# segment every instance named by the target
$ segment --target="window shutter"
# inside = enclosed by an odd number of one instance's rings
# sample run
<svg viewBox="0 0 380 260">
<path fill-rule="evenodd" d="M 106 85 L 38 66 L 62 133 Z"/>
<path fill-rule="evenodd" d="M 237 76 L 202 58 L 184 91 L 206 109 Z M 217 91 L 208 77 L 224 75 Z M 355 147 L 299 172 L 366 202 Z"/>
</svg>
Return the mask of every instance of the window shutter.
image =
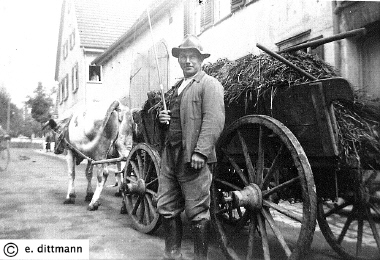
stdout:
<svg viewBox="0 0 380 260">
<path fill-rule="evenodd" d="M 201 27 L 203 31 L 207 26 L 208 26 L 213 24 L 214 20 L 214 10 L 213 5 L 214 1 L 212 0 L 207 0 L 203 2 L 201 8 Z"/>
<path fill-rule="evenodd" d="M 190 10 L 189 1 L 185 1 L 184 4 L 184 36 L 190 33 Z"/>
<path fill-rule="evenodd" d="M 231 12 L 233 12 L 237 10 L 245 4 L 245 0 L 231 0 Z"/>
<path fill-rule="evenodd" d="M 184 36 L 188 34 L 195 34 L 196 27 L 195 26 L 196 22 L 196 18 L 195 13 L 196 9 L 197 1 L 184 1 Z"/>
<path fill-rule="evenodd" d="M 68 86 L 69 84 L 68 75 L 67 73 L 64 79 L 64 100 L 66 101 L 68 98 L 68 91 L 69 93 L 68 88 L 69 90 Z"/>
</svg>

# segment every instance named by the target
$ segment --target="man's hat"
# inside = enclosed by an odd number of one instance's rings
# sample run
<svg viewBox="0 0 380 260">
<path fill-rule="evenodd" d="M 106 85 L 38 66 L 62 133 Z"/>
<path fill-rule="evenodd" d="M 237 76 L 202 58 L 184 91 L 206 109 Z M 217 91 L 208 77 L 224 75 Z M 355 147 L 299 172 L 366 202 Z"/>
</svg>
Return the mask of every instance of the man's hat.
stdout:
<svg viewBox="0 0 380 260">
<path fill-rule="evenodd" d="M 203 52 L 203 48 L 201 44 L 199 39 L 195 36 L 193 35 L 187 34 L 184 39 L 182 43 L 177 47 L 172 48 L 172 55 L 177 58 L 178 58 L 179 54 L 181 50 L 192 49 L 198 51 L 199 53 L 203 58 L 204 59 L 210 57 L 210 54 L 206 53 Z"/>
</svg>

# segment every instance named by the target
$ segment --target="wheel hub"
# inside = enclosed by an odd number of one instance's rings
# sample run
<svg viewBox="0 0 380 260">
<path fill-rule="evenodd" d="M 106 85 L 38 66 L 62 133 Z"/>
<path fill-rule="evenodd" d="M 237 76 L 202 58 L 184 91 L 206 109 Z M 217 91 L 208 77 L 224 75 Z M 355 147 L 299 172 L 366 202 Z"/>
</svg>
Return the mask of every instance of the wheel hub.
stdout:
<svg viewBox="0 0 380 260">
<path fill-rule="evenodd" d="M 232 194 L 232 198 L 234 206 L 239 207 L 246 207 L 252 209 L 261 209 L 262 207 L 262 193 L 260 187 L 254 183 L 250 183 L 248 186 L 244 187 L 244 189 L 240 191 L 233 191 Z"/>
<path fill-rule="evenodd" d="M 138 179 L 136 183 L 127 183 L 125 186 L 125 193 L 128 194 L 135 194 L 144 195 L 146 190 L 146 188 L 145 181 L 142 179 Z"/>
</svg>

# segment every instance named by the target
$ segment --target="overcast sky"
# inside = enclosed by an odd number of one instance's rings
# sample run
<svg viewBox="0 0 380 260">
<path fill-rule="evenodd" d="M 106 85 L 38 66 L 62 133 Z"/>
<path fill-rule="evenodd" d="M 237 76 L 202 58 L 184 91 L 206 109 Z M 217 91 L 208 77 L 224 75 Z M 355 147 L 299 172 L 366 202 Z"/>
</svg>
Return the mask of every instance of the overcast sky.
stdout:
<svg viewBox="0 0 380 260">
<path fill-rule="evenodd" d="M 11 97 L 11 102 L 22 108 L 22 102 L 26 100 L 26 95 L 32 95 L 40 80 L 46 89 L 51 89 L 55 84 L 54 80 L 55 64 L 57 47 L 60 16 L 60 11 L 62 0 L 0 0 L 0 88 L 4 86 Z"/>
</svg>

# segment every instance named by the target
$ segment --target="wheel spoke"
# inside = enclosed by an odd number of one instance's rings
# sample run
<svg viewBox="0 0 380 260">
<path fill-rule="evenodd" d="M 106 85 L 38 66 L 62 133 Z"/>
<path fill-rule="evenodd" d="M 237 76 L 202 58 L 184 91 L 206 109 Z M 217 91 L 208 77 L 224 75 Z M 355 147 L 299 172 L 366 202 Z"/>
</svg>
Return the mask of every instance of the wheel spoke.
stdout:
<svg viewBox="0 0 380 260">
<path fill-rule="evenodd" d="M 151 185 L 158 182 L 158 178 L 156 178 L 154 179 L 148 183 L 146 183 L 146 188 L 147 188 Z"/>
<path fill-rule="evenodd" d="M 135 162 L 131 160 L 130 163 L 136 176 L 138 179 L 141 178 L 141 174 Z"/>
<path fill-rule="evenodd" d="M 151 217 L 152 215 L 154 219 L 154 215 L 156 214 L 155 206 L 154 208 L 152 200 L 150 196 L 146 196 L 146 199 L 148 203 L 148 209 L 150 213 Z"/>
<path fill-rule="evenodd" d="M 137 183 L 136 179 L 134 176 L 133 178 L 129 176 L 126 176 L 125 179 L 129 181 L 131 183 Z"/>
<path fill-rule="evenodd" d="M 132 215 L 136 215 L 137 210 L 141 202 L 141 198 L 139 195 L 138 198 L 133 208 L 131 216 Z"/>
<path fill-rule="evenodd" d="M 376 242 L 377 246 L 380 252 L 380 237 L 378 229 L 377 230 L 376 225 L 369 208 L 366 208 L 365 211 L 366 215 L 368 219 L 368 221 L 370 225 L 371 231 L 372 229 L 373 236 Z"/>
<path fill-rule="evenodd" d="M 258 215 L 257 218 L 258 223 L 261 235 L 262 241 L 262 245 L 263 249 L 264 257 L 265 260 L 270 260 L 270 254 L 269 249 L 268 238 L 265 226 L 265 223 L 264 223 L 261 215 Z"/>
<path fill-rule="evenodd" d="M 257 166 L 256 179 L 256 184 L 261 185 L 263 180 L 264 161 L 264 157 L 263 138 L 263 130 L 261 126 L 259 127 L 259 131 L 258 150 Z"/>
<path fill-rule="evenodd" d="M 139 154 L 139 152 L 136 152 L 136 156 L 138 164 L 138 169 L 140 174 L 140 178 L 144 178 L 143 165 L 141 155 L 141 150 Z"/>
<path fill-rule="evenodd" d="M 324 214 L 324 216 L 325 218 L 330 216 L 330 215 L 338 213 L 338 211 L 339 211 L 347 206 L 351 205 L 352 204 L 348 202 L 344 202 L 343 204 L 337 206 L 333 206 L 335 207 L 329 210 L 329 211 Z"/>
<path fill-rule="evenodd" d="M 247 186 L 250 184 L 243 173 L 242 169 L 238 166 L 234 159 L 228 154 L 226 150 L 222 148 L 221 150 L 222 150 L 224 154 L 227 158 L 239 176 L 241 180 L 242 180 L 245 186 Z"/>
<path fill-rule="evenodd" d="M 140 209 L 139 214 L 139 223 L 144 223 L 145 211 L 145 203 L 144 198 L 143 196 L 139 196 L 141 197 Z"/>
<path fill-rule="evenodd" d="M 281 213 L 286 216 L 298 222 L 302 223 L 302 216 L 298 215 L 287 209 L 279 205 L 269 201 L 265 200 L 263 200 L 263 205 L 269 207 L 270 207 Z"/>
<path fill-rule="evenodd" d="M 157 196 L 157 193 L 154 191 L 150 189 L 146 189 L 145 193 L 147 193 L 153 196 Z"/>
<path fill-rule="evenodd" d="M 223 184 L 233 189 L 234 190 L 238 190 L 238 191 L 242 190 L 241 188 L 237 186 L 226 181 L 222 180 L 218 178 L 214 178 L 214 183 L 215 181 Z"/>
<path fill-rule="evenodd" d="M 149 157 L 147 153 L 144 151 L 144 153 L 142 153 L 143 157 L 142 155 L 143 161 L 142 160 L 143 166 L 143 171 L 146 172 L 147 172 L 146 169 L 147 171 L 147 167 L 149 163 L 148 160 L 149 162 Z"/>
<path fill-rule="evenodd" d="M 256 229 L 257 224 L 256 217 L 256 216 L 252 214 L 251 217 L 251 221 L 249 227 L 249 233 L 248 246 L 247 255 L 246 259 L 249 260 L 253 259 L 253 250 L 254 240 L 254 236 Z"/>
<path fill-rule="evenodd" d="M 345 223 L 341 233 L 340 234 L 337 240 L 337 244 L 339 244 L 340 245 L 344 238 L 344 236 L 345 236 L 350 225 L 354 218 L 354 214 L 356 210 L 356 207 L 353 207 L 353 208 Z"/>
<path fill-rule="evenodd" d="M 291 251 L 288 246 L 281 232 L 277 226 L 276 225 L 274 220 L 272 216 L 268 210 L 263 208 L 262 211 L 262 213 L 265 218 L 268 222 L 273 232 L 277 238 L 285 252 L 288 257 L 291 255 Z"/>
<path fill-rule="evenodd" d="M 287 187 L 300 180 L 300 177 L 298 176 L 296 177 L 278 185 L 269 190 L 263 191 L 262 195 L 264 196 L 262 197 L 267 197 L 272 194 L 281 190 Z"/>
<path fill-rule="evenodd" d="M 282 144 L 276 155 L 276 156 L 273 161 L 271 166 L 266 175 L 261 186 L 259 187 L 262 189 L 266 188 L 269 184 L 271 179 L 274 175 L 280 168 L 282 164 L 282 153 L 284 145 Z"/>
<path fill-rule="evenodd" d="M 146 224 L 150 223 L 150 212 L 148 202 L 146 197 L 145 195 L 144 202 L 145 209 L 144 210 L 145 222 Z"/>
<path fill-rule="evenodd" d="M 376 204 L 370 203 L 371 206 L 373 210 L 374 210 L 378 217 L 380 217 L 380 210 L 378 206 Z"/>
<path fill-rule="evenodd" d="M 146 161 L 145 159 L 144 166 L 144 171 L 146 174 L 145 179 L 144 179 L 146 183 L 148 181 L 151 175 L 152 165 L 153 167 L 153 163 L 150 159 L 149 162 L 148 167 L 146 167 Z"/>
<path fill-rule="evenodd" d="M 249 155 L 247 146 L 245 141 L 240 132 L 241 131 L 237 131 L 238 136 L 241 144 L 243 153 L 245 158 L 246 166 L 248 171 L 249 181 L 251 182 L 255 182 L 255 172 Z"/>
<path fill-rule="evenodd" d="M 361 254 L 362 250 L 362 246 L 363 230 L 363 217 L 359 210 L 358 209 L 359 214 L 358 221 L 357 240 L 356 249 L 356 256 L 359 256 Z"/>
</svg>

